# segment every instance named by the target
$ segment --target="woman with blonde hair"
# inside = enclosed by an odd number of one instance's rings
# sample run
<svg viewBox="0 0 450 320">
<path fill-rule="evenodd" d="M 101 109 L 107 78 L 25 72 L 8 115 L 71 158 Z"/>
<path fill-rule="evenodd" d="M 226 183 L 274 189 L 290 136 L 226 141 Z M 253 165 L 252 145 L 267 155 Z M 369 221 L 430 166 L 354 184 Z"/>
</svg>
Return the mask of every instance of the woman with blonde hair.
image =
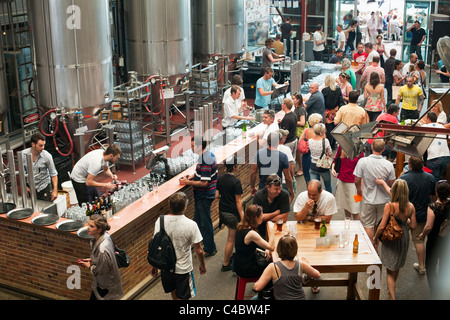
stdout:
<svg viewBox="0 0 450 320">
<path fill-rule="evenodd" d="M 324 120 L 327 131 L 327 138 L 333 148 L 336 142 L 330 133 L 335 128 L 334 119 L 339 108 L 345 104 L 342 92 L 340 87 L 336 85 L 336 81 L 334 77 L 330 74 L 325 77 L 325 86 L 322 90 L 325 102 L 325 120 Z"/>
<path fill-rule="evenodd" d="M 316 113 L 314 113 L 310 115 L 308 120 L 309 128 L 305 129 L 302 134 L 299 140 L 298 149 L 300 153 L 300 140 L 306 141 L 307 144 L 310 138 L 311 139 L 315 137 L 315 133 L 312 129 L 315 124 L 322 123 L 323 119 L 321 114 Z M 311 154 L 310 149 L 307 153 L 303 153 L 302 160 L 302 164 L 303 172 L 306 184 L 307 185 L 311 179 L 310 174 L 311 158 Z"/>
<path fill-rule="evenodd" d="M 394 241 L 383 241 L 382 243 L 380 259 L 387 270 L 387 284 L 389 294 L 392 300 L 395 300 L 395 287 L 400 268 L 404 266 L 409 246 L 409 235 L 408 228 L 415 229 L 417 224 L 414 205 L 409 200 L 409 190 L 406 180 L 399 179 L 394 182 L 390 191 L 391 201 L 385 205 L 383 216 L 373 239 L 376 250 L 378 247 L 379 237 L 385 229 L 389 221 L 391 213 L 402 228 L 403 232 L 401 239 Z M 388 192 L 389 188 L 380 178 L 377 183 L 382 184 Z"/>
<path fill-rule="evenodd" d="M 91 245 L 92 251 L 89 259 L 79 259 L 78 263 L 82 266 L 89 269 L 93 275 L 92 290 L 90 300 L 119 300 L 123 295 L 122 284 L 117 262 L 115 256 L 114 242 L 107 232 L 110 228 L 105 217 L 98 214 L 93 214 L 89 220 L 87 230 L 88 235 L 92 236 Z"/>
<path fill-rule="evenodd" d="M 284 235 L 279 241 L 277 245 L 277 253 L 280 260 L 269 264 L 264 271 L 258 281 L 254 284 L 253 289 L 256 291 L 262 291 L 272 280 L 273 286 L 273 291 L 275 300 L 305 300 L 305 293 L 303 288 L 302 273 L 311 278 L 318 279 L 321 275 L 319 271 L 309 265 L 305 259 L 299 260 L 295 260 L 296 255 L 297 257 L 298 246 L 296 238 L 290 235 Z"/>
<path fill-rule="evenodd" d="M 431 105 L 435 104 L 435 106 L 430 110 L 433 111 L 438 115 L 438 118 L 436 122 L 441 124 L 443 125 L 448 123 L 447 115 L 443 109 L 443 106 L 441 101 L 433 100 L 431 103 Z"/>
<path fill-rule="evenodd" d="M 324 124 L 318 123 L 313 126 L 313 129 L 315 136 L 307 141 L 309 145 L 311 154 L 311 162 L 310 175 L 312 179 L 320 181 L 320 177 L 323 180 L 326 191 L 332 193 L 331 176 L 330 168 L 321 168 L 316 165 L 320 158 L 323 153 L 324 153 L 331 157 L 332 155 L 332 149 L 330 143 L 326 137 L 326 129 Z"/>
</svg>

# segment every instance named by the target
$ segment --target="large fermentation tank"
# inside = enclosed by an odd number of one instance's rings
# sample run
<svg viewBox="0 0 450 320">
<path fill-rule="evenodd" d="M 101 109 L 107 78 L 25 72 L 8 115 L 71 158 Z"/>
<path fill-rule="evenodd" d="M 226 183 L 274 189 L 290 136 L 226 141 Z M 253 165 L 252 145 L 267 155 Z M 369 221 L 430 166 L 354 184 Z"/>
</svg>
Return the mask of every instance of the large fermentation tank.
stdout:
<svg viewBox="0 0 450 320">
<path fill-rule="evenodd" d="M 190 0 L 127 0 L 125 8 L 127 33 L 128 57 L 128 69 L 138 73 L 140 80 L 145 80 L 154 75 L 160 75 L 170 80 L 170 87 L 175 89 L 179 87 L 179 82 L 191 71 L 192 61 L 191 11 Z M 152 88 L 154 107 L 154 112 L 158 112 L 160 107 L 159 98 L 159 88 Z"/>
<path fill-rule="evenodd" d="M 198 60 L 203 61 L 213 55 L 218 54 L 223 54 L 232 56 L 240 55 L 246 50 L 245 39 L 245 11 L 244 0 L 194 0 L 192 3 L 193 44 L 194 55 Z"/>
<path fill-rule="evenodd" d="M 2 123 L 5 121 L 9 107 L 8 86 L 7 88 L 6 79 L 5 64 L 4 60 L 3 47 L 1 43 L 0 45 L 0 123 L 0 131 L 2 130 Z M 8 128 L 6 124 L 3 128 L 8 132 Z"/>
<path fill-rule="evenodd" d="M 28 0 L 28 11 L 34 47 L 34 63 L 37 92 L 36 100 L 39 108 L 44 111 L 58 107 L 63 108 L 67 111 L 81 109 L 84 115 L 93 115 L 99 109 L 110 103 L 114 95 L 111 36 L 111 28 L 109 8 L 109 0 Z M 90 129 L 95 128 L 98 121 L 97 117 L 83 123 Z M 77 125 L 77 118 L 70 118 L 68 131 L 73 132 Z M 89 144 L 90 137 L 85 137 L 85 146 L 78 146 L 82 148 Z"/>
</svg>

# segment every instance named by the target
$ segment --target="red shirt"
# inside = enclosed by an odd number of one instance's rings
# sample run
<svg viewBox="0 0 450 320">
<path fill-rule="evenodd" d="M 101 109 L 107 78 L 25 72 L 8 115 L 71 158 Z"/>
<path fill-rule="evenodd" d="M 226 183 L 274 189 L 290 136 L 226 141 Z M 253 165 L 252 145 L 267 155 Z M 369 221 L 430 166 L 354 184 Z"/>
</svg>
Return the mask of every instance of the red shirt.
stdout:
<svg viewBox="0 0 450 320">
<path fill-rule="evenodd" d="M 358 63 L 365 63 L 366 58 L 367 60 L 368 54 L 368 53 L 364 51 L 362 54 L 360 54 L 356 51 L 354 55 L 354 60 Z"/>
<path fill-rule="evenodd" d="M 377 122 L 382 120 L 396 124 L 398 124 L 398 120 L 397 117 L 387 113 L 383 113 L 379 115 L 376 120 Z M 380 131 L 374 136 L 377 137 L 381 137 L 385 136 L 385 132 L 384 131 Z M 367 143 L 372 144 L 374 139 L 369 139 Z"/>
<path fill-rule="evenodd" d="M 338 175 L 338 179 L 344 182 L 349 183 L 354 183 L 355 177 L 353 173 L 358 161 L 363 157 L 364 157 L 364 152 L 361 152 L 361 154 L 353 159 L 347 158 L 341 158 L 341 162 L 340 171 Z M 341 156 L 341 150 L 342 150 L 341 146 L 339 146 L 334 159 L 335 159 Z"/>
</svg>

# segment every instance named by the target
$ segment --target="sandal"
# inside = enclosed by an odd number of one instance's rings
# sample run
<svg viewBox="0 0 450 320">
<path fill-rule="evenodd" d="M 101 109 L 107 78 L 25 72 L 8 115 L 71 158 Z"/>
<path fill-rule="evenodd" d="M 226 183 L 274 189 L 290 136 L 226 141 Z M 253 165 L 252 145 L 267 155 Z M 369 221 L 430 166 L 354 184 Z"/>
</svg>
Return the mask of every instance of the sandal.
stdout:
<svg viewBox="0 0 450 320">
<path fill-rule="evenodd" d="M 295 177 L 299 177 L 303 175 L 303 172 L 301 171 L 299 171 L 295 173 Z"/>
<path fill-rule="evenodd" d="M 320 293 L 320 287 L 311 287 L 311 289 L 312 293 L 316 294 Z"/>
</svg>

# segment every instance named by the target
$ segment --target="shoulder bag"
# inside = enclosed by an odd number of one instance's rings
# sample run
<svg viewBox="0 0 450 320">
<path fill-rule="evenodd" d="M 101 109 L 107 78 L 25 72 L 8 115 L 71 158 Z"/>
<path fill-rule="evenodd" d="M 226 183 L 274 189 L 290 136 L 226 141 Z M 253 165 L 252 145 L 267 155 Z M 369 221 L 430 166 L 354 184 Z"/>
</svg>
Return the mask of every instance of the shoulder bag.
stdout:
<svg viewBox="0 0 450 320">
<path fill-rule="evenodd" d="M 446 218 L 441 225 L 439 231 L 439 236 L 442 237 L 446 237 L 450 232 L 450 218 L 448 210 L 447 211 L 447 216 Z"/>
<path fill-rule="evenodd" d="M 304 139 L 299 140 L 298 145 L 298 149 L 301 153 L 306 154 L 309 152 L 309 146 L 307 138 L 307 132 L 308 128 L 305 132 L 304 130 Z"/>
<path fill-rule="evenodd" d="M 325 151 L 325 139 L 322 139 L 322 146 L 323 148 L 321 157 L 319 159 L 316 164 L 317 167 L 325 169 L 330 169 L 333 162 L 333 158 L 327 155 Z"/>
<path fill-rule="evenodd" d="M 392 203 L 390 203 L 390 217 L 388 222 L 384 230 L 381 235 L 381 241 L 395 241 L 400 240 L 403 234 L 403 230 L 402 227 L 398 224 L 394 216 L 394 208 Z"/>
<path fill-rule="evenodd" d="M 114 252 L 117 264 L 119 268 L 127 268 L 130 264 L 130 258 L 126 252 L 125 250 L 119 248 L 113 241 L 114 247 Z"/>
</svg>

